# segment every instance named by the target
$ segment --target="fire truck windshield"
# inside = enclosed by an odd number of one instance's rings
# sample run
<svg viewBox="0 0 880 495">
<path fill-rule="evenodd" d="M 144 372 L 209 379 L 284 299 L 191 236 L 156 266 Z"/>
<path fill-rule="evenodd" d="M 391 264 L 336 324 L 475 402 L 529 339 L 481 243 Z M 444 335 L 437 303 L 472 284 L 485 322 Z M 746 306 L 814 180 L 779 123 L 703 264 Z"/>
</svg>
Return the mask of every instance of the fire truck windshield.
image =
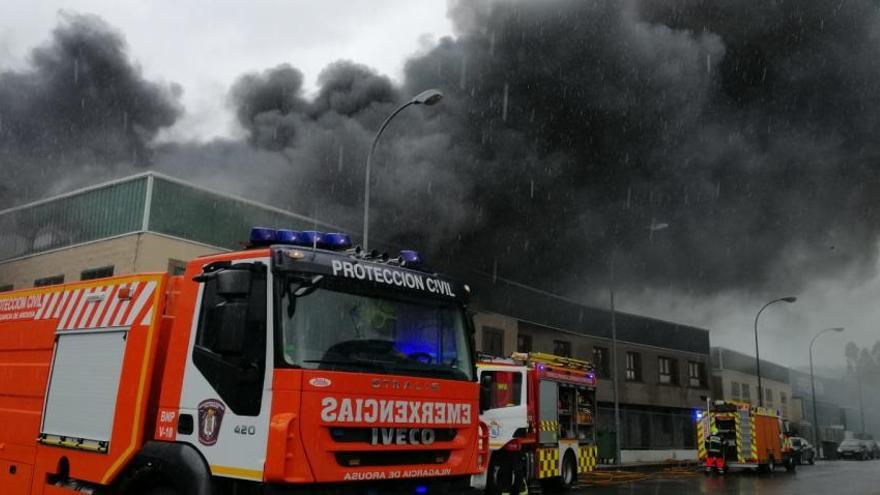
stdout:
<svg viewBox="0 0 880 495">
<path fill-rule="evenodd" d="M 460 380 L 472 380 L 474 371 L 470 356 L 467 330 L 463 308 L 455 303 L 393 298 L 382 295 L 355 293 L 322 286 L 299 298 L 291 293 L 281 300 L 280 318 L 282 322 L 283 356 L 287 364 L 303 368 L 343 371 L 372 372 L 417 376 L 429 376 Z"/>
</svg>

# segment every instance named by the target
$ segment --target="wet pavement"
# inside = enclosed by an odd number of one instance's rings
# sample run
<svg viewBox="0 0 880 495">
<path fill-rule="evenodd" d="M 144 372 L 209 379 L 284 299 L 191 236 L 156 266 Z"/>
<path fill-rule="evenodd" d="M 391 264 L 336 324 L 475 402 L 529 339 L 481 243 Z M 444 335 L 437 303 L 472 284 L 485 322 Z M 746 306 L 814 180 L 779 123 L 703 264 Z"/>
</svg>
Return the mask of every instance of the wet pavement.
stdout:
<svg viewBox="0 0 880 495">
<path fill-rule="evenodd" d="M 570 493 L 589 495 L 654 495 L 661 494 L 678 495 L 701 494 L 752 494 L 769 495 L 774 494 L 823 495 L 880 495 L 880 461 L 819 461 L 813 466 L 800 466 L 795 474 L 780 470 L 772 474 L 761 474 L 748 471 L 734 471 L 722 477 L 707 477 L 703 475 L 670 478 L 658 477 L 628 483 L 579 487 Z"/>
</svg>

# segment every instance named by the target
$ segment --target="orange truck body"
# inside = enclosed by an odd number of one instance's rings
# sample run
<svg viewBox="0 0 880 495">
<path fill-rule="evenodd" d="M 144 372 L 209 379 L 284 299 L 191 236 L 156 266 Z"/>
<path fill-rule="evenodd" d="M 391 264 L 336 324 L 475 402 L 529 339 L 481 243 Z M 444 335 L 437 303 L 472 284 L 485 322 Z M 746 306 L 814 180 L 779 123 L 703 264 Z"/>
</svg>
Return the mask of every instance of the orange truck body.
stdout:
<svg viewBox="0 0 880 495">
<path fill-rule="evenodd" d="M 761 407 L 754 407 L 747 403 L 732 401 L 715 401 L 707 411 L 701 411 L 698 415 L 696 425 L 699 457 L 707 471 L 717 471 L 723 473 L 732 468 L 756 468 L 767 469 L 782 465 L 793 471 L 796 464 L 792 447 L 784 422 L 779 411 Z"/>
<path fill-rule="evenodd" d="M 350 254 L 269 246 L 192 260 L 183 276 L 146 273 L 11 292 L 0 294 L 0 491 L 3 495 L 146 492 L 153 486 L 171 487 L 178 494 L 265 493 L 309 487 L 319 492 L 330 486 L 348 493 L 390 493 L 399 486 L 402 493 L 435 493 L 434 485 L 450 490 L 469 486 L 469 477 L 482 471 L 488 458 L 488 433 L 479 422 L 477 381 L 436 376 L 284 366 L 276 349 L 279 332 L 268 331 L 265 363 L 253 373 L 266 373 L 253 406 L 234 405 L 236 381 L 230 381 L 231 393 L 202 376 L 195 356 L 205 284 L 193 280 L 212 266 L 229 267 L 246 262 L 273 268 L 274 257 L 297 256 L 326 272 L 348 263 L 388 277 L 378 282 L 409 281 L 425 275 Z M 273 308 L 282 298 L 272 296 L 272 277 L 280 278 L 269 269 L 268 307 Z M 273 328 L 272 315 L 263 324 Z M 233 378 L 249 372 L 243 368 Z"/>
</svg>

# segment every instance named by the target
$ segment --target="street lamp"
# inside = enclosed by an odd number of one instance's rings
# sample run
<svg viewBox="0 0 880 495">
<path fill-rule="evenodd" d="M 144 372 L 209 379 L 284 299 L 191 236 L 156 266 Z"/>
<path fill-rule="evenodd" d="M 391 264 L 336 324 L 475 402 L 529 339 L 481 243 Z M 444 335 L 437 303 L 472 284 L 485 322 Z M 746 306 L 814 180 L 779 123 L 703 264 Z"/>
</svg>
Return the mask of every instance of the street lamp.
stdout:
<svg viewBox="0 0 880 495">
<path fill-rule="evenodd" d="M 612 362 L 612 374 L 615 432 L 615 458 L 617 465 L 621 464 L 621 443 L 620 420 L 619 395 L 619 382 L 617 358 L 617 339 L 616 324 L 615 301 L 615 278 L 614 274 L 616 246 L 612 245 L 612 249 L 610 259 L 610 282 L 609 286 L 610 298 L 610 308 L 612 339 L 612 348 L 611 352 Z M 653 232 L 663 230 L 669 227 L 669 223 L 657 223 L 655 219 L 652 219 L 649 229 L 649 240 L 653 242 Z"/>
<path fill-rule="evenodd" d="M 829 331 L 838 332 L 844 332 L 844 327 L 834 327 L 822 330 L 815 335 L 810 344 L 809 349 L 810 374 L 812 397 L 813 419 L 814 441 L 817 447 L 821 449 L 821 445 L 818 434 L 818 422 L 816 396 L 813 365 L 813 345 L 819 336 Z"/>
<path fill-rule="evenodd" d="M 755 333 L 756 355 L 756 367 L 758 383 L 759 406 L 763 407 L 764 399 L 764 392 L 762 386 L 762 381 L 760 369 L 759 344 L 758 335 L 758 320 L 762 312 L 769 306 L 778 302 L 794 303 L 797 299 L 795 296 L 788 296 L 772 300 L 764 305 L 758 312 L 755 319 L 754 329 Z"/>
<path fill-rule="evenodd" d="M 425 105 L 430 106 L 436 104 L 443 98 L 443 93 L 433 88 L 420 93 L 393 111 L 384 121 L 373 139 L 370 150 L 367 157 L 365 174 L 364 197 L 363 243 L 363 248 L 366 253 L 368 249 L 369 217 L 371 161 L 375 150 L 380 137 L 385 129 L 393 118 L 404 109 L 412 105 Z"/>
</svg>

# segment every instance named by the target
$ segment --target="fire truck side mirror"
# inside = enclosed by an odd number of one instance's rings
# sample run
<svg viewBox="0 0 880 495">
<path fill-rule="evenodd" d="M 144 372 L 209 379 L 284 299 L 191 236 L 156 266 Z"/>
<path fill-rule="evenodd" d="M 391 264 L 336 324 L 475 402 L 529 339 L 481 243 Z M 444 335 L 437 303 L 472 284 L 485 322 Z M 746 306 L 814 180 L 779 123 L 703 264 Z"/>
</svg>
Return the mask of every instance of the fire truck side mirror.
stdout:
<svg viewBox="0 0 880 495">
<path fill-rule="evenodd" d="M 207 317 L 207 325 L 212 331 L 215 337 L 211 350 L 221 355 L 239 356 L 244 352 L 247 337 L 247 320 L 249 304 L 246 300 L 233 300 L 214 307 L 209 310 Z"/>
<path fill-rule="evenodd" d="M 251 285 L 251 273 L 249 270 L 235 269 L 227 269 L 217 273 L 217 293 L 222 296 L 227 297 L 245 297 L 249 294 Z"/>
</svg>

